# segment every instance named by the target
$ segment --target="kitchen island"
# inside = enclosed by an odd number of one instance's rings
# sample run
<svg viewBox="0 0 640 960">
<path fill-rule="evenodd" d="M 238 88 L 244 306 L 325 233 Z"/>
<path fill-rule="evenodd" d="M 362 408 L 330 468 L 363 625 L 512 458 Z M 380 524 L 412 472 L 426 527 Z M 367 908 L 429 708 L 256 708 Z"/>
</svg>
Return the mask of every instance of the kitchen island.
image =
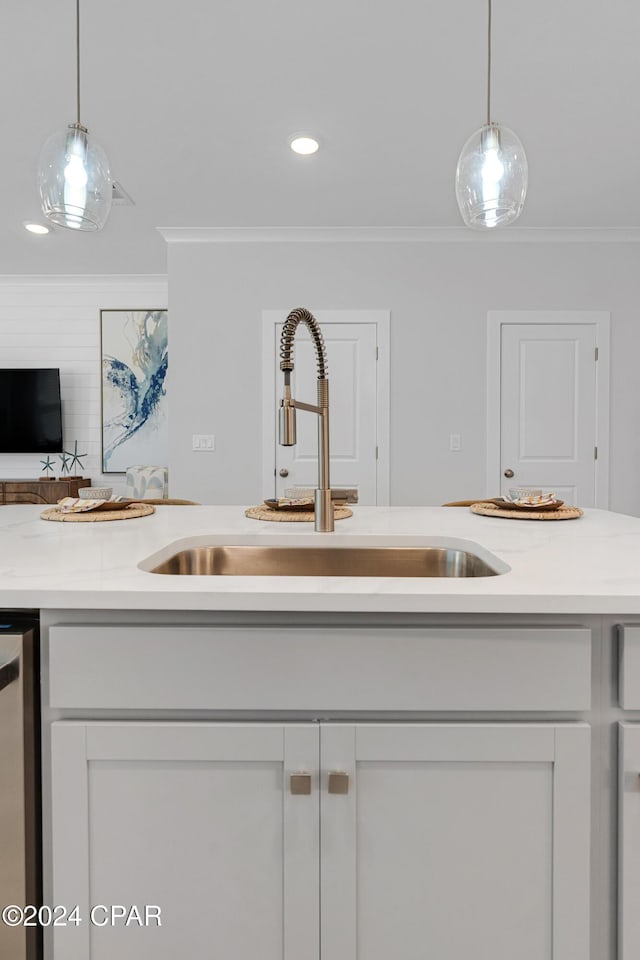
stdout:
<svg viewBox="0 0 640 960">
<path fill-rule="evenodd" d="M 244 518 L 242 507 L 169 507 L 143 518 L 113 523 L 45 523 L 36 507 L 3 507 L 0 606 L 42 611 L 43 789 L 45 903 L 78 906 L 83 923 L 46 929 L 45 960 L 174 960 L 175 956 L 232 956 L 241 960 L 423 960 L 424 956 L 512 960 L 630 960 L 640 955 L 640 925 L 634 905 L 640 870 L 640 520 L 596 510 L 572 521 L 515 521 L 475 516 L 463 508 L 362 508 L 330 534 L 317 534 L 306 524 L 261 523 Z M 298 546 L 447 545 L 475 552 L 498 571 L 494 576 L 467 578 L 385 578 L 172 576 L 148 572 L 173 552 L 201 544 L 294 543 Z M 160 906 L 163 924 L 88 923 L 94 905 Z"/>
<path fill-rule="evenodd" d="M 337 523 L 333 534 L 315 534 L 310 523 L 266 523 L 245 518 L 243 507 L 159 507 L 153 516 L 105 523 L 62 523 L 41 521 L 38 506 L 3 506 L 1 514 L 0 607 L 16 607 L 134 610 L 231 610 L 369 612 L 613 613 L 619 616 L 640 614 L 640 519 L 591 509 L 581 519 L 558 521 L 515 521 L 473 515 L 465 508 L 355 508 L 353 517 Z M 465 540 L 496 556 L 509 570 L 495 577 L 411 580 L 295 577 L 168 577 L 148 573 L 139 566 L 153 556 L 158 561 L 178 548 L 199 543 L 293 543 L 300 545 L 435 545 Z"/>
</svg>

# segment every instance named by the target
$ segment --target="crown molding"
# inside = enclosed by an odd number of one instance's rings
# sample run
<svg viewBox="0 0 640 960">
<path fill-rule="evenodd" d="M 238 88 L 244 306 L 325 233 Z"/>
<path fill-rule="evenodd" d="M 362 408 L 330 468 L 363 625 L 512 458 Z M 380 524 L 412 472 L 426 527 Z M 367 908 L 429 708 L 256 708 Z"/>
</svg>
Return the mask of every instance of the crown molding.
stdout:
<svg viewBox="0 0 640 960">
<path fill-rule="evenodd" d="M 111 285 L 116 284 L 124 286 L 159 285 L 168 283 L 168 274 L 0 274 L 0 285 L 26 286 L 45 285 L 65 285 L 82 286 Z"/>
<path fill-rule="evenodd" d="M 560 229 L 511 227 L 486 233 L 462 227 L 431 228 L 427 227 L 350 227 L 193 227 L 189 228 L 161 227 L 157 228 L 167 243 L 230 243 L 239 242 L 278 243 L 324 242 L 443 243 L 640 243 L 640 228 L 578 229 Z"/>
</svg>

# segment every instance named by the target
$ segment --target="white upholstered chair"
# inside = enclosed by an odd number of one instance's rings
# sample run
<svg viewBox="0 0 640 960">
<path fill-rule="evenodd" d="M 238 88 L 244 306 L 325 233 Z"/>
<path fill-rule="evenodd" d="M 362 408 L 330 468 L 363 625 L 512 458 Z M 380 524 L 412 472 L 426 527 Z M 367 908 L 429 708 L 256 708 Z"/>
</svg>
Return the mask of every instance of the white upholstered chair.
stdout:
<svg viewBox="0 0 640 960">
<path fill-rule="evenodd" d="M 134 465 L 127 468 L 126 473 L 125 496 L 131 499 L 140 499 L 153 498 L 164 499 L 168 497 L 168 468 L 164 466 L 144 465 Z"/>
</svg>

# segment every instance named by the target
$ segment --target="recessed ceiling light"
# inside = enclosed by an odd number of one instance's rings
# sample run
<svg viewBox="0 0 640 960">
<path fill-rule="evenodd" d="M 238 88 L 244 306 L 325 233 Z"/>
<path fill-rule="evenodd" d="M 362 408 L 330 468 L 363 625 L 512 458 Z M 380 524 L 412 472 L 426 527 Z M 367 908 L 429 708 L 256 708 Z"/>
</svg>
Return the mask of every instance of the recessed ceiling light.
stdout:
<svg viewBox="0 0 640 960">
<path fill-rule="evenodd" d="M 25 229 L 31 233 L 38 235 L 45 235 L 50 232 L 48 227 L 42 224 L 30 222 L 24 222 Z"/>
<path fill-rule="evenodd" d="M 297 136 L 290 140 L 290 148 L 296 153 L 302 155 L 313 155 L 319 148 L 319 142 L 315 138 L 308 136 Z"/>
</svg>

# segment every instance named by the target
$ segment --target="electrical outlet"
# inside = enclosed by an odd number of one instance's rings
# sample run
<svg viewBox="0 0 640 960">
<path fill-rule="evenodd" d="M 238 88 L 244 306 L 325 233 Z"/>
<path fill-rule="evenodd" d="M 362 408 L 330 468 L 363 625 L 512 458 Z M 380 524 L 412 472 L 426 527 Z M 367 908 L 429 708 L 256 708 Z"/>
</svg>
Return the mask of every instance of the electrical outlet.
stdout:
<svg viewBox="0 0 640 960">
<path fill-rule="evenodd" d="M 193 435 L 192 437 L 192 447 L 193 451 L 204 452 L 211 452 L 215 450 L 215 435 Z"/>
<path fill-rule="evenodd" d="M 459 452 L 461 449 L 461 436 L 458 434 L 451 434 L 449 439 L 450 443 L 449 447 L 450 451 L 455 452 Z"/>
</svg>

